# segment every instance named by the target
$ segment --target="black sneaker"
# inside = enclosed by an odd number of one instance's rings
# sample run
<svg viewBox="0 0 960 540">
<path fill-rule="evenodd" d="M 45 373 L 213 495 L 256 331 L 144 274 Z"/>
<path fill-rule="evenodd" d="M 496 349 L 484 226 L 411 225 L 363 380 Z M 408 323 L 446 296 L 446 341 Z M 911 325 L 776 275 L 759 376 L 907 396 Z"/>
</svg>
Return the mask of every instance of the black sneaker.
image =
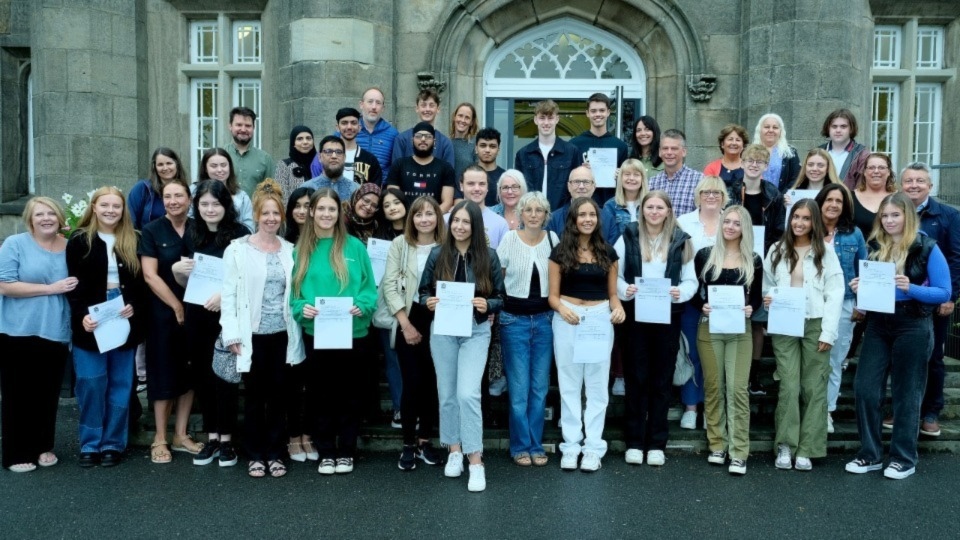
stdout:
<svg viewBox="0 0 960 540">
<path fill-rule="evenodd" d="M 236 465 L 238 461 L 237 454 L 230 441 L 221 442 L 219 456 L 219 467 L 228 467 Z"/>
<path fill-rule="evenodd" d="M 428 465 L 438 465 L 442 463 L 442 456 L 435 450 L 430 442 L 426 442 L 418 445 L 416 457 Z"/>
<path fill-rule="evenodd" d="M 393 412 L 391 423 L 391 427 L 397 429 L 402 428 L 402 423 L 401 414 L 399 410 Z"/>
<path fill-rule="evenodd" d="M 398 464 L 399 469 L 403 471 L 410 471 L 415 470 L 418 451 L 416 446 L 412 445 L 403 445 L 403 449 Z"/>
<path fill-rule="evenodd" d="M 219 456 L 221 452 L 220 441 L 218 440 L 210 440 L 204 446 L 198 454 L 193 457 L 193 465 L 209 465 L 215 458 Z"/>
</svg>

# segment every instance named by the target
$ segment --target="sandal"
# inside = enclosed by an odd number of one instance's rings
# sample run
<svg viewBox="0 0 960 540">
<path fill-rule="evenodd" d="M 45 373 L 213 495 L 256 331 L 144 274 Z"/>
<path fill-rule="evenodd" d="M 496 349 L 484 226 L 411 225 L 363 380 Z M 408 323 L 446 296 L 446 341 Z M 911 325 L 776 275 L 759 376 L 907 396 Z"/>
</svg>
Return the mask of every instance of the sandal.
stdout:
<svg viewBox="0 0 960 540">
<path fill-rule="evenodd" d="M 45 452 L 40 455 L 37 462 L 39 466 L 44 467 L 49 467 L 58 464 L 58 457 L 52 452 Z"/>
<path fill-rule="evenodd" d="M 540 467 L 547 465 L 549 458 L 544 454 L 536 454 L 532 456 L 533 465 Z"/>
<path fill-rule="evenodd" d="M 255 478 L 263 478 L 266 474 L 266 469 L 262 461 L 250 461 L 248 465 L 248 476 Z"/>
<path fill-rule="evenodd" d="M 279 478 L 283 476 L 287 473 L 287 469 L 281 460 L 270 460 L 269 463 L 269 470 L 271 477 L 275 478 Z"/>
<path fill-rule="evenodd" d="M 288 452 L 291 460 L 299 462 L 305 462 L 307 459 L 307 455 L 300 441 L 288 443 Z"/>
<path fill-rule="evenodd" d="M 532 466 L 531 456 L 527 453 L 522 453 L 514 456 L 513 460 L 516 465 L 524 467 Z"/>
<path fill-rule="evenodd" d="M 168 443 L 165 441 L 159 441 L 151 444 L 151 462 L 157 464 L 166 464 L 172 462 L 172 455 L 167 447 Z"/>
<path fill-rule="evenodd" d="M 9 470 L 16 473 L 25 473 L 34 471 L 38 467 L 32 463 L 20 463 L 8 467 Z"/>
<path fill-rule="evenodd" d="M 175 437 L 171 448 L 173 451 L 184 452 L 195 455 L 199 453 L 203 449 L 204 444 L 193 441 L 191 437 L 188 435 L 180 438 Z"/>
</svg>

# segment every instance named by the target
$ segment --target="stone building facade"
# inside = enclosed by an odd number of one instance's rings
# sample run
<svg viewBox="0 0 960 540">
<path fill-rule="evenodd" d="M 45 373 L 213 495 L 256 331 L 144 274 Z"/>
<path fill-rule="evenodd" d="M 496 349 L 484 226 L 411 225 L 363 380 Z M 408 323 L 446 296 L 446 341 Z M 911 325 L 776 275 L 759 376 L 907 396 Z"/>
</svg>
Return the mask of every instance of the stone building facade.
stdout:
<svg viewBox="0 0 960 540">
<path fill-rule="evenodd" d="M 960 162 L 960 145 L 940 143 L 959 138 L 957 63 L 960 59 L 960 3 L 955 0 L 710 0 L 285 0 L 0 0 L 0 239 L 18 228 L 23 201 L 31 194 L 81 194 L 105 183 L 125 188 L 147 174 L 150 154 L 158 145 L 177 149 L 193 177 L 201 148 L 229 143 L 226 116 L 231 106 L 242 103 L 259 111 L 258 144 L 278 159 L 286 156 L 289 127 L 304 123 L 320 134 L 334 131 L 334 111 L 345 105 L 355 106 L 364 88 L 379 85 L 387 98 L 385 117 L 402 129 L 415 123 L 414 98 L 423 85 L 440 89 L 443 105 L 438 125 L 446 129 L 455 103 L 475 103 L 482 123 L 505 131 L 505 155 L 528 137 L 530 104 L 547 96 L 568 103 L 569 132 L 578 129 L 584 98 L 596 91 L 622 95 L 617 121 L 624 125 L 641 112 L 656 117 L 663 128 L 679 127 L 689 135 L 688 163 L 698 168 L 717 156 L 716 135 L 724 124 L 735 121 L 752 131 L 760 115 L 773 111 L 783 116 L 791 143 L 803 151 L 821 142 L 820 125 L 830 109 L 848 106 L 860 120 L 859 141 L 893 154 L 897 167 L 917 157 L 936 163 Z"/>
</svg>

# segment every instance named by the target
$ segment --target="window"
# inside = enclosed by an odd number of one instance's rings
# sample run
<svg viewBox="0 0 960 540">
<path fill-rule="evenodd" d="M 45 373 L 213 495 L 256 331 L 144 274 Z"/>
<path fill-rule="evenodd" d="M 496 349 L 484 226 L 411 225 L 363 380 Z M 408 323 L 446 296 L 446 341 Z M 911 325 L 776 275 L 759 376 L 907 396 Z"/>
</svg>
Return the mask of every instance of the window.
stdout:
<svg viewBox="0 0 960 540">
<path fill-rule="evenodd" d="M 199 21 L 191 23 L 190 62 L 194 64 L 214 64 L 218 62 L 218 22 L 215 20 L 211 21 Z"/>
<path fill-rule="evenodd" d="M 941 69 L 943 66 L 943 56 L 944 48 L 943 44 L 944 36 L 944 29 L 941 27 L 919 27 L 917 33 L 917 69 Z"/>
<path fill-rule="evenodd" d="M 890 154 L 892 159 L 896 162 L 896 130 L 898 114 L 899 85 L 882 83 L 873 85 L 872 114 L 871 127 L 872 131 L 873 151 Z"/>
<path fill-rule="evenodd" d="M 261 26 L 259 21 L 238 21 L 233 23 L 233 35 L 235 39 L 234 54 L 234 63 L 239 64 L 260 64 L 262 60 L 261 51 Z"/>
<path fill-rule="evenodd" d="M 914 111 L 915 109 L 912 157 L 911 161 L 920 161 L 930 164 L 940 162 L 940 146 L 941 138 L 940 134 L 942 99 L 942 85 L 934 83 L 921 83 L 916 85 Z"/>
<path fill-rule="evenodd" d="M 873 68 L 900 68 L 901 62 L 901 36 L 902 28 L 895 26 L 876 26 L 874 33 L 874 51 Z"/>
<path fill-rule="evenodd" d="M 218 146 L 218 103 L 219 85 L 216 79 L 198 79 L 191 80 L 191 170 L 197 175 L 197 167 L 204 152 L 211 148 Z"/>
</svg>

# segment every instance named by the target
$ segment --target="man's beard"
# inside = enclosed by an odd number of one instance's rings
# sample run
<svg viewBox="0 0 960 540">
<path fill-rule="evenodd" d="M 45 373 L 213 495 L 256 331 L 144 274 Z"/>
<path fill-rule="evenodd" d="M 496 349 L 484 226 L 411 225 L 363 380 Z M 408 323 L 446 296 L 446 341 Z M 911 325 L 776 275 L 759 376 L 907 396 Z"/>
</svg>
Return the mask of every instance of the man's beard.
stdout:
<svg viewBox="0 0 960 540">
<path fill-rule="evenodd" d="M 415 146 L 413 150 L 415 156 L 421 158 L 425 158 L 433 155 L 433 145 L 423 150 L 416 146 Z"/>
<path fill-rule="evenodd" d="M 338 178 L 343 175 L 344 168 L 344 164 L 339 163 L 328 166 L 325 165 L 323 169 L 324 173 L 327 178 L 333 179 Z"/>
<path fill-rule="evenodd" d="M 233 140 L 235 144 L 240 145 L 249 145 L 252 139 L 252 136 L 247 136 L 245 140 L 236 135 L 233 135 Z"/>
</svg>

